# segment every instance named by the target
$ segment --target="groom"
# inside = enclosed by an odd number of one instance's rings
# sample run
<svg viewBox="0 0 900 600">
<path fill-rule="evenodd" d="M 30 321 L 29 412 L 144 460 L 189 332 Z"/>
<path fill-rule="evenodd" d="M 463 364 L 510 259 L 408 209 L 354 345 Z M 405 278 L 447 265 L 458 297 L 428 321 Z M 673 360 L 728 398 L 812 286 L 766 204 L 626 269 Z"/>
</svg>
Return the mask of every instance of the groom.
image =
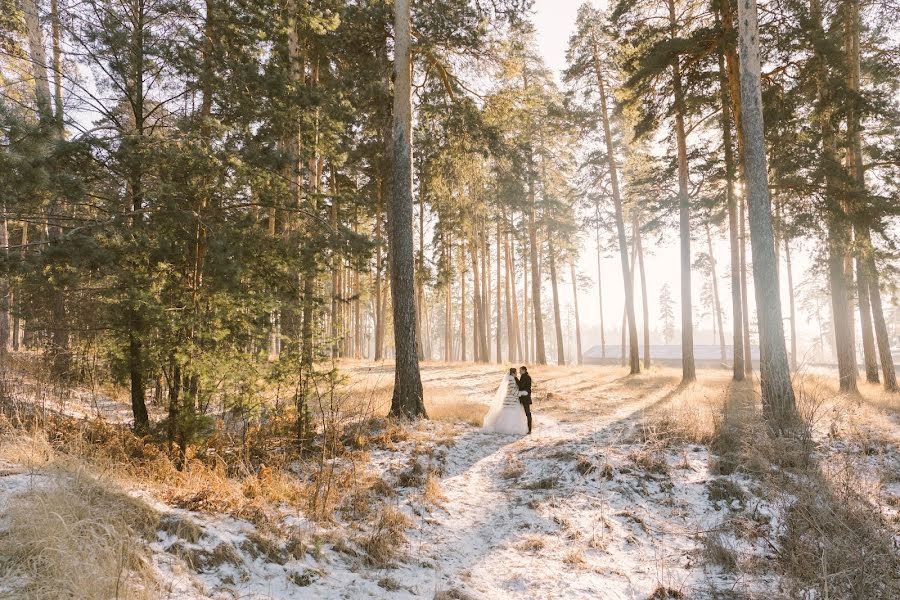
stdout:
<svg viewBox="0 0 900 600">
<path fill-rule="evenodd" d="M 529 435 L 532 431 L 532 416 L 531 409 L 532 399 L 531 395 L 532 385 L 532 380 L 525 366 L 521 366 L 519 370 L 520 377 L 516 380 L 520 391 L 519 395 L 519 399 L 526 413 Z"/>
</svg>

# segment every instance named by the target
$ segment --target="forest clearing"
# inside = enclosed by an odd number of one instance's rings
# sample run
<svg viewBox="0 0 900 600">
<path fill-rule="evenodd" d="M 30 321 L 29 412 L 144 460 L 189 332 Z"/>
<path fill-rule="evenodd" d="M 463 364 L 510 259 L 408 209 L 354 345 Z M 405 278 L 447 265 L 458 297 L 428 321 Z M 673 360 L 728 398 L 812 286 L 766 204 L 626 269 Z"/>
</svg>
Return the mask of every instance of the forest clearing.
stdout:
<svg viewBox="0 0 900 600">
<path fill-rule="evenodd" d="M 900 0 L 0 0 L 0 600 L 362 599 L 897 600 L 900 591 L 900 124 Z"/>
<path fill-rule="evenodd" d="M 766 434 L 757 395 L 749 382 L 732 383 L 726 370 L 700 370 L 697 383 L 681 387 L 678 369 L 655 368 L 633 377 L 622 367 L 548 367 L 535 370 L 535 432 L 525 437 L 486 434 L 478 428 L 498 372 L 496 366 L 426 363 L 421 370 L 432 421 L 402 425 L 386 421 L 393 370 L 390 364 L 350 361 L 340 365 L 348 378 L 338 386 L 335 419 L 317 416 L 341 433 L 340 452 L 316 467 L 315 453 L 302 461 L 272 440 L 256 439 L 246 449 L 220 439 L 179 473 L 167 457 L 97 414 L 116 415 L 115 406 L 129 407 L 125 398 L 96 403 L 87 391 L 57 406 L 58 391 L 7 375 L 4 411 L 4 435 L 0 439 L 3 571 L 0 596 L 43 597 L 49 588 L 76 595 L 93 588 L 95 597 L 165 598 L 810 598 L 829 590 L 833 597 L 890 598 L 900 590 L 896 547 L 900 538 L 900 444 L 897 400 L 871 385 L 854 398 L 841 394 L 823 378 L 811 375 L 798 385 L 810 454 L 777 446 Z M 90 573 L 81 570 L 79 552 L 108 552 Z M 26 431 L 8 427 L 17 417 L 45 415 Z M 55 506 L 52 520 L 39 514 L 47 505 Z M 266 465 L 252 473 L 244 460 Z"/>
</svg>

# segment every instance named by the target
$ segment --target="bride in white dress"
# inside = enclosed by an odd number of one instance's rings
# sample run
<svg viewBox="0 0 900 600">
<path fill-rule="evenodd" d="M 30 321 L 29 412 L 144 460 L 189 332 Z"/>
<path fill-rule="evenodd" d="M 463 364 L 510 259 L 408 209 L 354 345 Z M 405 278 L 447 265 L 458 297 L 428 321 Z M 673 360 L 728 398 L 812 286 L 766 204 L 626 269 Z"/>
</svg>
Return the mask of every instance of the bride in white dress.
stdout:
<svg viewBox="0 0 900 600">
<path fill-rule="evenodd" d="M 498 388 L 493 401 L 484 419 L 482 431 L 506 434 L 518 434 L 523 435 L 528 433 L 528 426 L 525 411 L 519 400 L 520 392 L 514 375 L 515 370 L 510 368 L 510 372 L 506 375 Z"/>
</svg>

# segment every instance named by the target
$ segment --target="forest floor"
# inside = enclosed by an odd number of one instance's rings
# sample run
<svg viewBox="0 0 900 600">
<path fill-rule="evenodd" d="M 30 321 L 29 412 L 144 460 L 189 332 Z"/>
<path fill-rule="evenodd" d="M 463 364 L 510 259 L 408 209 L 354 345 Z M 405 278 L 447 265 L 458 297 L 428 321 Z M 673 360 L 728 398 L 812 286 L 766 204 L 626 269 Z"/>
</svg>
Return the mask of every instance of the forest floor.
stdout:
<svg viewBox="0 0 900 600">
<path fill-rule="evenodd" d="M 477 428 L 503 372 L 496 365 L 425 364 L 422 373 L 431 421 L 399 427 L 379 419 L 353 420 L 351 414 L 383 414 L 394 378 L 391 365 L 345 360 L 337 421 L 353 422 L 360 451 L 319 463 L 319 478 L 301 488 L 291 482 L 313 463 L 290 462 L 242 476 L 195 468 L 186 474 L 147 468 L 125 470 L 88 452 L 54 444 L 54 436 L 4 427 L 0 457 L 0 597 L 38 596 L 61 581 L 77 590 L 97 585 L 102 598 L 102 572 L 115 582 L 116 596 L 160 598 L 610 598 L 896 598 L 900 587 L 900 400 L 867 385 L 859 396 L 842 396 L 816 375 L 797 380 L 802 430 L 787 443 L 767 436 L 753 384 L 731 382 L 729 371 L 700 370 L 697 383 L 681 387 L 679 370 L 655 367 L 635 377 L 618 367 L 535 367 L 535 430 L 531 436 L 486 435 Z M 24 541 L 83 554 L 93 539 L 108 552 L 93 552 L 107 567 L 94 569 L 88 581 L 80 567 L 44 560 L 39 574 L 30 570 Z M 72 393 L 64 411 L 82 418 L 93 406 L 110 420 L 125 412 L 107 397 L 100 403 Z M 70 540 L 61 540 L 54 522 L 74 521 Z M 135 550 L 126 552 L 115 541 L 136 540 Z"/>
</svg>

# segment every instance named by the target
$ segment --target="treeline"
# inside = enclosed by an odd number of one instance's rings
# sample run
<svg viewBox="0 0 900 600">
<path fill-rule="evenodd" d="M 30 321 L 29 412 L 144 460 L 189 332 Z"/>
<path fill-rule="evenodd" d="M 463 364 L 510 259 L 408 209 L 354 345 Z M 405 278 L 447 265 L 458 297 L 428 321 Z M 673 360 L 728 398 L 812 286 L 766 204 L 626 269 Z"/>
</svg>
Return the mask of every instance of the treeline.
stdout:
<svg viewBox="0 0 900 600">
<path fill-rule="evenodd" d="M 718 290 L 719 272 L 730 277 L 734 377 L 750 374 L 751 324 L 756 320 L 765 362 L 783 335 L 778 289 L 779 269 L 786 269 L 790 350 L 782 353 L 797 366 L 797 319 L 791 253 L 801 239 L 815 241 L 817 266 L 828 283 L 842 388 L 856 387 L 855 332 L 861 330 L 867 378 L 896 390 L 881 292 L 890 285 L 897 211 L 898 125 L 896 28 L 890 3 L 780 2 L 768 7 L 759 25 L 760 89 L 749 89 L 738 48 L 738 5 L 730 1 L 621 1 L 607 13 L 583 5 L 570 41 L 568 70 L 560 87 L 537 54 L 526 1 L 433 0 L 413 3 L 407 33 L 401 7 L 377 1 L 92 0 L 70 5 L 58 0 L 1 0 L 0 110 L 3 272 L 0 281 L 0 348 L 36 351 L 58 378 L 103 378 L 129 386 L 137 429 L 149 428 L 148 400 L 166 407 L 172 437 L 212 406 L 253 410 L 261 385 L 292 391 L 300 439 L 308 432 L 308 403 L 320 362 L 343 357 L 382 359 L 410 349 L 393 332 L 414 333 L 417 359 L 581 363 L 582 341 L 577 299 L 587 277 L 577 271 L 578 251 L 590 242 L 597 252 L 601 344 L 604 348 L 603 287 L 622 285 L 626 298 L 621 329 L 632 373 L 650 365 L 650 322 L 670 317 L 650 315 L 644 257 L 648 241 L 677 230 L 681 257 L 681 326 L 684 379 L 694 379 L 692 276 L 709 280 L 710 304 L 725 359 L 726 295 Z M 571 285 L 575 298 L 575 356 L 566 356 L 559 285 Z M 760 146 L 749 141 L 744 96 L 761 98 Z M 611 250 L 621 259 L 621 275 L 601 274 L 600 259 Z M 731 257 L 716 261 L 714 242 L 726 231 Z M 752 288 L 758 310 L 779 309 L 752 320 L 748 304 Z M 413 152 L 401 141 L 411 131 Z"/>
</svg>

